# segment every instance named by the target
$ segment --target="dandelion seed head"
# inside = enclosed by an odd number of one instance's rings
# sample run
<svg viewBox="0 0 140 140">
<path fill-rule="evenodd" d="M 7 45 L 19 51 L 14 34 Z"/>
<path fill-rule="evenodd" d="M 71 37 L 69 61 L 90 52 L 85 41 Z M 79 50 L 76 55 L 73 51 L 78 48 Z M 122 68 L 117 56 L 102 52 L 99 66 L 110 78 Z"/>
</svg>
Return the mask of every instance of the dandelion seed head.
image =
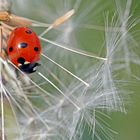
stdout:
<svg viewBox="0 0 140 140">
<path fill-rule="evenodd" d="M 1 83 L 2 87 L 1 89 L 7 101 L 15 124 L 12 124 L 13 128 L 12 130 L 18 129 L 15 139 L 27 139 L 70 140 L 75 140 L 82 139 L 85 129 L 89 128 L 93 138 L 101 139 L 102 135 L 106 139 L 112 139 L 111 135 L 112 129 L 108 128 L 104 119 L 107 117 L 106 112 L 117 111 L 125 112 L 123 99 L 120 95 L 121 89 L 117 86 L 117 82 L 119 82 L 115 76 L 114 72 L 121 69 L 124 65 L 119 64 L 120 61 L 127 62 L 129 61 L 125 58 L 124 60 L 123 54 L 129 52 L 129 48 L 126 52 L 123 50 L 123 44 L 125 41 L 125 46 L 128 47 L 127 41 L 130 36 L 128 27 L 125 33 L 123 35 L 122 22 L 124 21 L 119 19 L 120 14 L 111 17 L 111 21 L 109 21 L 108 17 L 105 17 L 105 27 L 100 28 L 104 35 L 103 49 L 104 53 L 99 53 L 97 56 L 80 49 L 84 46 L 79 41 L 78 33 L 81 28 L 85 30 L 87 29 L 84 25 L 89 25 L 94 16 L 102 13 L 103 8 L 98 8 L 101 2 L 102 1 L 93 1 L 89 0 L 85 2 L 85 6 L 83 4 L 84 1 L 79 0 L 75 2 L 70 3 L 70 1 L 61 1 L 57 4 L 53 0 L 51 3 L 43 1 L 39 4 L 42 6 L 41 10 L 38 5 L 38 14 L 41 14 L 41 20 L 46 20 L 48 24 L 26 18 L 26 20 L 31 22 L 29 25 L 35 28 L 41 28 L 40 30 L 41 34 L 38 35 L 41 42 L 44 46 L 42 46 L 43 52 L 41 56 L 41 66 L 35 74 L 27 75 L 9 62 L 0 59 L 0 64 L 3 65 L 2 70 L 2 77 L 5 81 Z M 46 33 L 47 29 L 46 28 L 51 26 L 53 21 L 60 17 L 73 8 L 75 9 L 75 14 L 61 25 Z M 128 1 L 127 6 L 126 19 L 128 19 L 131 1 Z M 25 5 L 24 1 L 16 1 L 15 4 L 19 4 L 19 8 L 24 3 L 24 7 L 29 10 Z M 6 136 L 11 131 L 11 127 L 6 132 Z M 126 20 L 127 22 L 125 27 L 127 27 L 130 20 Z M 54 8 L 50 9 L 50 5 L 54 6 Z M 97 45 L 91 43 L 91 47 Z M 102 46 L 96 46 L 101 50 Z M 36 0 L 34 4 L 38 4 Z M 87 10 L 87 4 L 89 7 Z M 92 14 L 94 8 L 94 14 Z M 92 27 L 98 27 L 93 25 Z"/>
<path fill-rule="evenodd" d="M 130 11 L 131 11 L 132 2 L 133 1 L 129 0 L 125 3 L 127 4 L 122 6 L 120 1 L 116 1 L 116 11 L 113 17 L 112 18 L 111 24 L 109 24 L 108 17 L 108 16 L 106 17 L 107 21 L 105 23 L 106 27 L 105 25 L 105 47 L 108 48 L 106 53 L 107 55 L 107 56 L 113 64 L 114 65 L 113 69 L 115 70 L 119 70 L 126 69 L 129 74 L 131 74 L 131 64 L 136 62 L 135 60 L 139 58 L 133 57 L 137 55 L 136 51 L 137 49 L 137 42 L 133 36 L 135 35 L 131 32 L 136 25 L 137 19 L 133 19 Z"/>
</svg>

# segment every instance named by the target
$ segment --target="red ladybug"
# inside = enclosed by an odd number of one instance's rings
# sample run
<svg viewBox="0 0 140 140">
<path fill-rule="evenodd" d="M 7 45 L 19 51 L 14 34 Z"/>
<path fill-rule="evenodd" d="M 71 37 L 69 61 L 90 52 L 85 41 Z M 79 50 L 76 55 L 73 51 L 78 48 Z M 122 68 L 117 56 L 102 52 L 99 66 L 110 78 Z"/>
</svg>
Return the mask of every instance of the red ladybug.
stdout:
<svg viewBox="0 0 140 140">
<path fill-rule="evenodd" d="M 41 47 L 39 39 L 37 35 L 30 29 L 26 27 L 19 27 L 15 29 L 14 29 L 10 35 L 7 43 L 8 47 L 7 48 L 8 57 L 11 62 L 24 72 L 29 73 L 35 72 L 36 71 L 36 67 L 40 64 L 36 63 L 40 60 Z"/>
</svg>

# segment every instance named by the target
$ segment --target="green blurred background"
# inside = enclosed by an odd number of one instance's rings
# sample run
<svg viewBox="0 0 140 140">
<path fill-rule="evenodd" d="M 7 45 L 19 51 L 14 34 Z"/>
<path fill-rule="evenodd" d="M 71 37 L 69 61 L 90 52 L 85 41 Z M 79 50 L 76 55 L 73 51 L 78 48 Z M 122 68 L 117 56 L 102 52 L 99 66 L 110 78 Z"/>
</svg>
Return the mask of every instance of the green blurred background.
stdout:
<svg viewBox="0 0 140 140">
<path fill-rule="evenodd" d="M 112 119 L 111 120 L 107 120 L 111 128 L 117 132 L 119 134 L 114 134 L 114 136 L 115 140 L 140 140 L 140 93 L 139 95 L 140 87 L 140 81 L 133 78 L 127 78 L 133 83 L 129 83 L 127 87 L 128 91 L 132 91 L 132 92 L 128 101 L 127 110 L 127 114 L 125 114 L 117 112 L 112 112 L 110 115 Z M 59 8 L 60 4 L 57 4 L 61 1 L 63 3 L 64 0 L 26 0 L 22 0 L 22 2 L 19 0 L 13 0 L 13 5 L 12 10 L 15 14 L 26 17 L 38 20 L 38 21 L 47 22 L 51 22 L 51 20 L 56 18 L 58 16 L 56 11 L 56 17 L 44 17 L 45 13 L 45 8 L 48 8 L 48 3 L 49 5 L 50 14 L 51 12 L 55 15 L 56 6 L 60 11 L 62 7 Z M 98 47 L 92 47 L 92 43 L 96 46 L 102 46 L 104 39 L 104 32 L 94 29 L 90 29 L 82 28 L 82 27 L 75 31 L 79 39 L 79 45 L 83 49 L 89 51 L 97 52 L 98 54 Z M 90 12 L 90 15 L 86 16 L 84 20 L 87 20 L 89 25 L 90 24 L 104 26 L 104 18 L 105 13 L 109 13 L 110 18 L 114 13 L 116 9 L 114 0 L 101 0 L 97 6 Z M 132 4 L 131 11 L 133 13 L 132 17 L 135 18 L 140 18 L 140 1 L 138 0 L 132 0 Z M 80 8 L 78 9 L 86 10 L 90 4 L 93 0 L 82 0 L 82 4 Z M 69 9 L 72 8 L 72 7 L 76 0 L 67 0 L 67 4 L 70 4 Z M 93 139 L 89 136 L 88 132 L 87 134 L 85 134 L 83 138 L 84 140 L 88 140 Z M 125 8 L 126 1 L 127 0 L 121 0 L 120 2 L 123 8 L 124 6 Z M 140 32 L 140 21 L 137 26 L 133 29 Z M 134 69 L 133 74 L 140 76 L 139 71 Z M 140 36 L 138 36 L 135 38 L 137 39 L 139 44 Z M 94 1 L 98 1 L 99 0 L 95 0 Z M 75 19 L 73 20 L 76 20 L 76 16 Z M 104 140 L 104 138 L 101 139 Z M 140 48 L 140 43 L 139 46 Z"/>
</svg>

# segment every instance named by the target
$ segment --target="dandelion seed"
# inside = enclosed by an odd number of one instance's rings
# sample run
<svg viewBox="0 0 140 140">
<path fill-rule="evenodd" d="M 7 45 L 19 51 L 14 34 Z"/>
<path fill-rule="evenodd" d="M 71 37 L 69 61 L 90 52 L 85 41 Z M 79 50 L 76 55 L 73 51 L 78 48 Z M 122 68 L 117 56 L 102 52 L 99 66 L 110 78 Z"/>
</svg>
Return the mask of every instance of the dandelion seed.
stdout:
<svg viewBox="0 0 140 140">
<path fill-rule="evenodd" d="M 68 48 L 64 46 L 49 40 L 44 38 L 40 37 L 40 39 L 46 42 L 48 42 L 54 45 L 67 50 L 78 54 L 90 57 L 95 58 L 101 60 L 106 60 L 108 59 L 104 58 L 92 55 L 89 54 L 81 51 L 80 50 L 76 50 L 69 48 Z"/>
</svg>

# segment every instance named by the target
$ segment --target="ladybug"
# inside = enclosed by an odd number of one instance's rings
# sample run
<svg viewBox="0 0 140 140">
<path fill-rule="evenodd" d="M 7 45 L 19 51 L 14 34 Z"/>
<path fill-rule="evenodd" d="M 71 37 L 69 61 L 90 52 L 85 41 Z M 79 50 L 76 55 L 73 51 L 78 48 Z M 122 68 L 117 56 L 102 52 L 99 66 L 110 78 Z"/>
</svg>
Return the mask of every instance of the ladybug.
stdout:
<svg viewBox="0 0 140 140">
<path fill-rule="evenodd" d="M 32 73 L 36 71 L 36 67 L 40 65 L 39 63 L 36 63 L 40 60 L 41 48 L 40 42 L 38 37 L 35 32 L 33 32 L 30 28 L 24 27 L 17 27 L 17 28 L 13 30 L 9 36 L 9 38 L 7 42 L 7 49 L 8 59 L 16 66 L 22 71 L 26 73 Z"/>
</svg>

